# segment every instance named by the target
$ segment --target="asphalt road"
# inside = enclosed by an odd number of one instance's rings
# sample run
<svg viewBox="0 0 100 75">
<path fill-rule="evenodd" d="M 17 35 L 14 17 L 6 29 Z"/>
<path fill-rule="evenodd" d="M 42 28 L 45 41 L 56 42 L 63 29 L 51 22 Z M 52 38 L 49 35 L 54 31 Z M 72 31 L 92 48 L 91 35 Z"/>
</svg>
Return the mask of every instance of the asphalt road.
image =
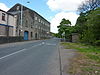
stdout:
<svg viewBox="0 0 100 75">
<path fill-rule="evenodd" d="M 26 43 L 26 42 L 18 44 L 13 44 L 13 43 L 11 44 L 0 46 L 0 75 L 60 75 L 60 69 L 59 56 L 59 52 L 58 48 L 59 40 L 57 39 L 48 39 L 50 40 L 45 40 L 34 42 Z"/>
</svg>

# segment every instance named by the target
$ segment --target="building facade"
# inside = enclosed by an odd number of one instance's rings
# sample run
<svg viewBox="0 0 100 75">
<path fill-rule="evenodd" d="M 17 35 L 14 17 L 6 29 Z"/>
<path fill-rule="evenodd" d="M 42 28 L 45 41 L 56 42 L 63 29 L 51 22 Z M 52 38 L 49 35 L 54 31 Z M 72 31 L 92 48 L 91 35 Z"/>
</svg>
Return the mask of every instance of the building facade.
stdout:
<svg viewBox="0 0 100 75">
<path fill-rule="evenodd" d="M 9 13 L 10 13 L 17 16 L 16 27 L 16 36 L 23 36 L 24 38 L 24 40 L 41 39 L 49 38 L 50 26 L 50 22 L 49 22 L 44 18 L 36 12 L 20 4 L 17 4 L 11 8 L 8 12 Z"/>
<path fill-rule="evenodd" d="M 16 30 L 15 28 L 17 27 L 15 27 L 16 25 L 16 17 L 13 15 L 4 11 L 0 9 L 0 36 L 16 36 L 16 32 L 15 34 Z"/>
</svg>

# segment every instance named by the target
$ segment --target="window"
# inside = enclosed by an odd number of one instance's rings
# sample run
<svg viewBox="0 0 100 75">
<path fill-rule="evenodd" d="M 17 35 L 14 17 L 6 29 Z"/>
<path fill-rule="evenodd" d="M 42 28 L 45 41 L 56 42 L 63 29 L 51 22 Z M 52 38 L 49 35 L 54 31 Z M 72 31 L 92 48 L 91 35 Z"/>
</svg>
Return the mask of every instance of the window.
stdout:
<svg viewBox="0 0 100 75">
<path fill-rule="evenodd" d="M 37 17 L 35 17 L 35 20 L 37 20 Z"/>
<path fill-rule="evenodd" d="M 17 6 L 17 10 L 21 9 L 20 8 L 20 6 Z"/>
<path fill-rule="evenodd" d="M 33 28 L 33 26 L 31 24 L 31 28 Z"/>
<path fill-rule="evenodd" d="M 33 23 L 31 21 L 31 28 L 33 28 Z"/>
<path fill-rule="evenodd" d="M 39 18 L 39 22 L 41 22 L 41 20 Z"/>
<path fill-rule="evenodd" d="M 33 33 L 31 31 L 31 37 L 33 37 Z"/>
<path fill-rule="evenodd" d="M 6 14 L 2 13 L 2 20 L 5 21 L 5 15 Z"/>
<path fill-rule="evenodd" d="M 40 26 L 38 26 L 38 29 L 40 29 Z"/>
<path fill-rule="evenodd" d="M 37 25 L 34 27 L 37 28 Z"/>
<path fill-rule="evenodd" d="M 43 26 L 45 24 L 43 21 Z"/>
<path fill-rule="evenodd" d="M 26 20 L 25 28 L 26 27 L 28 27 L 28 21 Z"/>
<path fill-rule="evenodd" d="M 41 22 L 42 24 L 42 19 Z"/>
</svg>

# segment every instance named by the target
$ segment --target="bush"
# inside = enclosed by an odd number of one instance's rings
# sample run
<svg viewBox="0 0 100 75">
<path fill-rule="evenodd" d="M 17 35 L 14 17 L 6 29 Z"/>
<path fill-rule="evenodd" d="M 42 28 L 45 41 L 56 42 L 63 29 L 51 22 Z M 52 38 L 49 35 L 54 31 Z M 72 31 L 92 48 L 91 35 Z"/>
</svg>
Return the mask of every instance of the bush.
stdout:
<svg viewBox="0 0 100 75">
<path fill-rule="evenodd" d="M 98 46 L 100 46 L 100 40 L 96 40 L 94 44 Z"/>
</svg>

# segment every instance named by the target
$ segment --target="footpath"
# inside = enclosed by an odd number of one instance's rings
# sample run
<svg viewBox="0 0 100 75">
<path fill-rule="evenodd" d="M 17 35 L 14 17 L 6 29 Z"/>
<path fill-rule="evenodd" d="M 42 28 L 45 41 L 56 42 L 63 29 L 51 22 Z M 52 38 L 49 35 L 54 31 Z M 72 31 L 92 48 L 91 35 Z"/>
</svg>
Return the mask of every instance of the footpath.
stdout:
<svg viewBox="0 0 100 75">
<path fill-rule="evenodd" d="M 59 47 L 60 51 L 61 63 L 61 67 L 62 75 L 70 75 L 69 72 L 70 65 L 71 61 L 71 59 L 75 57 L 77 53 L 76 54 L 76 50 L 72 49 L 65 49 L 64 46 L 60 45 Z"/>
</svg>

